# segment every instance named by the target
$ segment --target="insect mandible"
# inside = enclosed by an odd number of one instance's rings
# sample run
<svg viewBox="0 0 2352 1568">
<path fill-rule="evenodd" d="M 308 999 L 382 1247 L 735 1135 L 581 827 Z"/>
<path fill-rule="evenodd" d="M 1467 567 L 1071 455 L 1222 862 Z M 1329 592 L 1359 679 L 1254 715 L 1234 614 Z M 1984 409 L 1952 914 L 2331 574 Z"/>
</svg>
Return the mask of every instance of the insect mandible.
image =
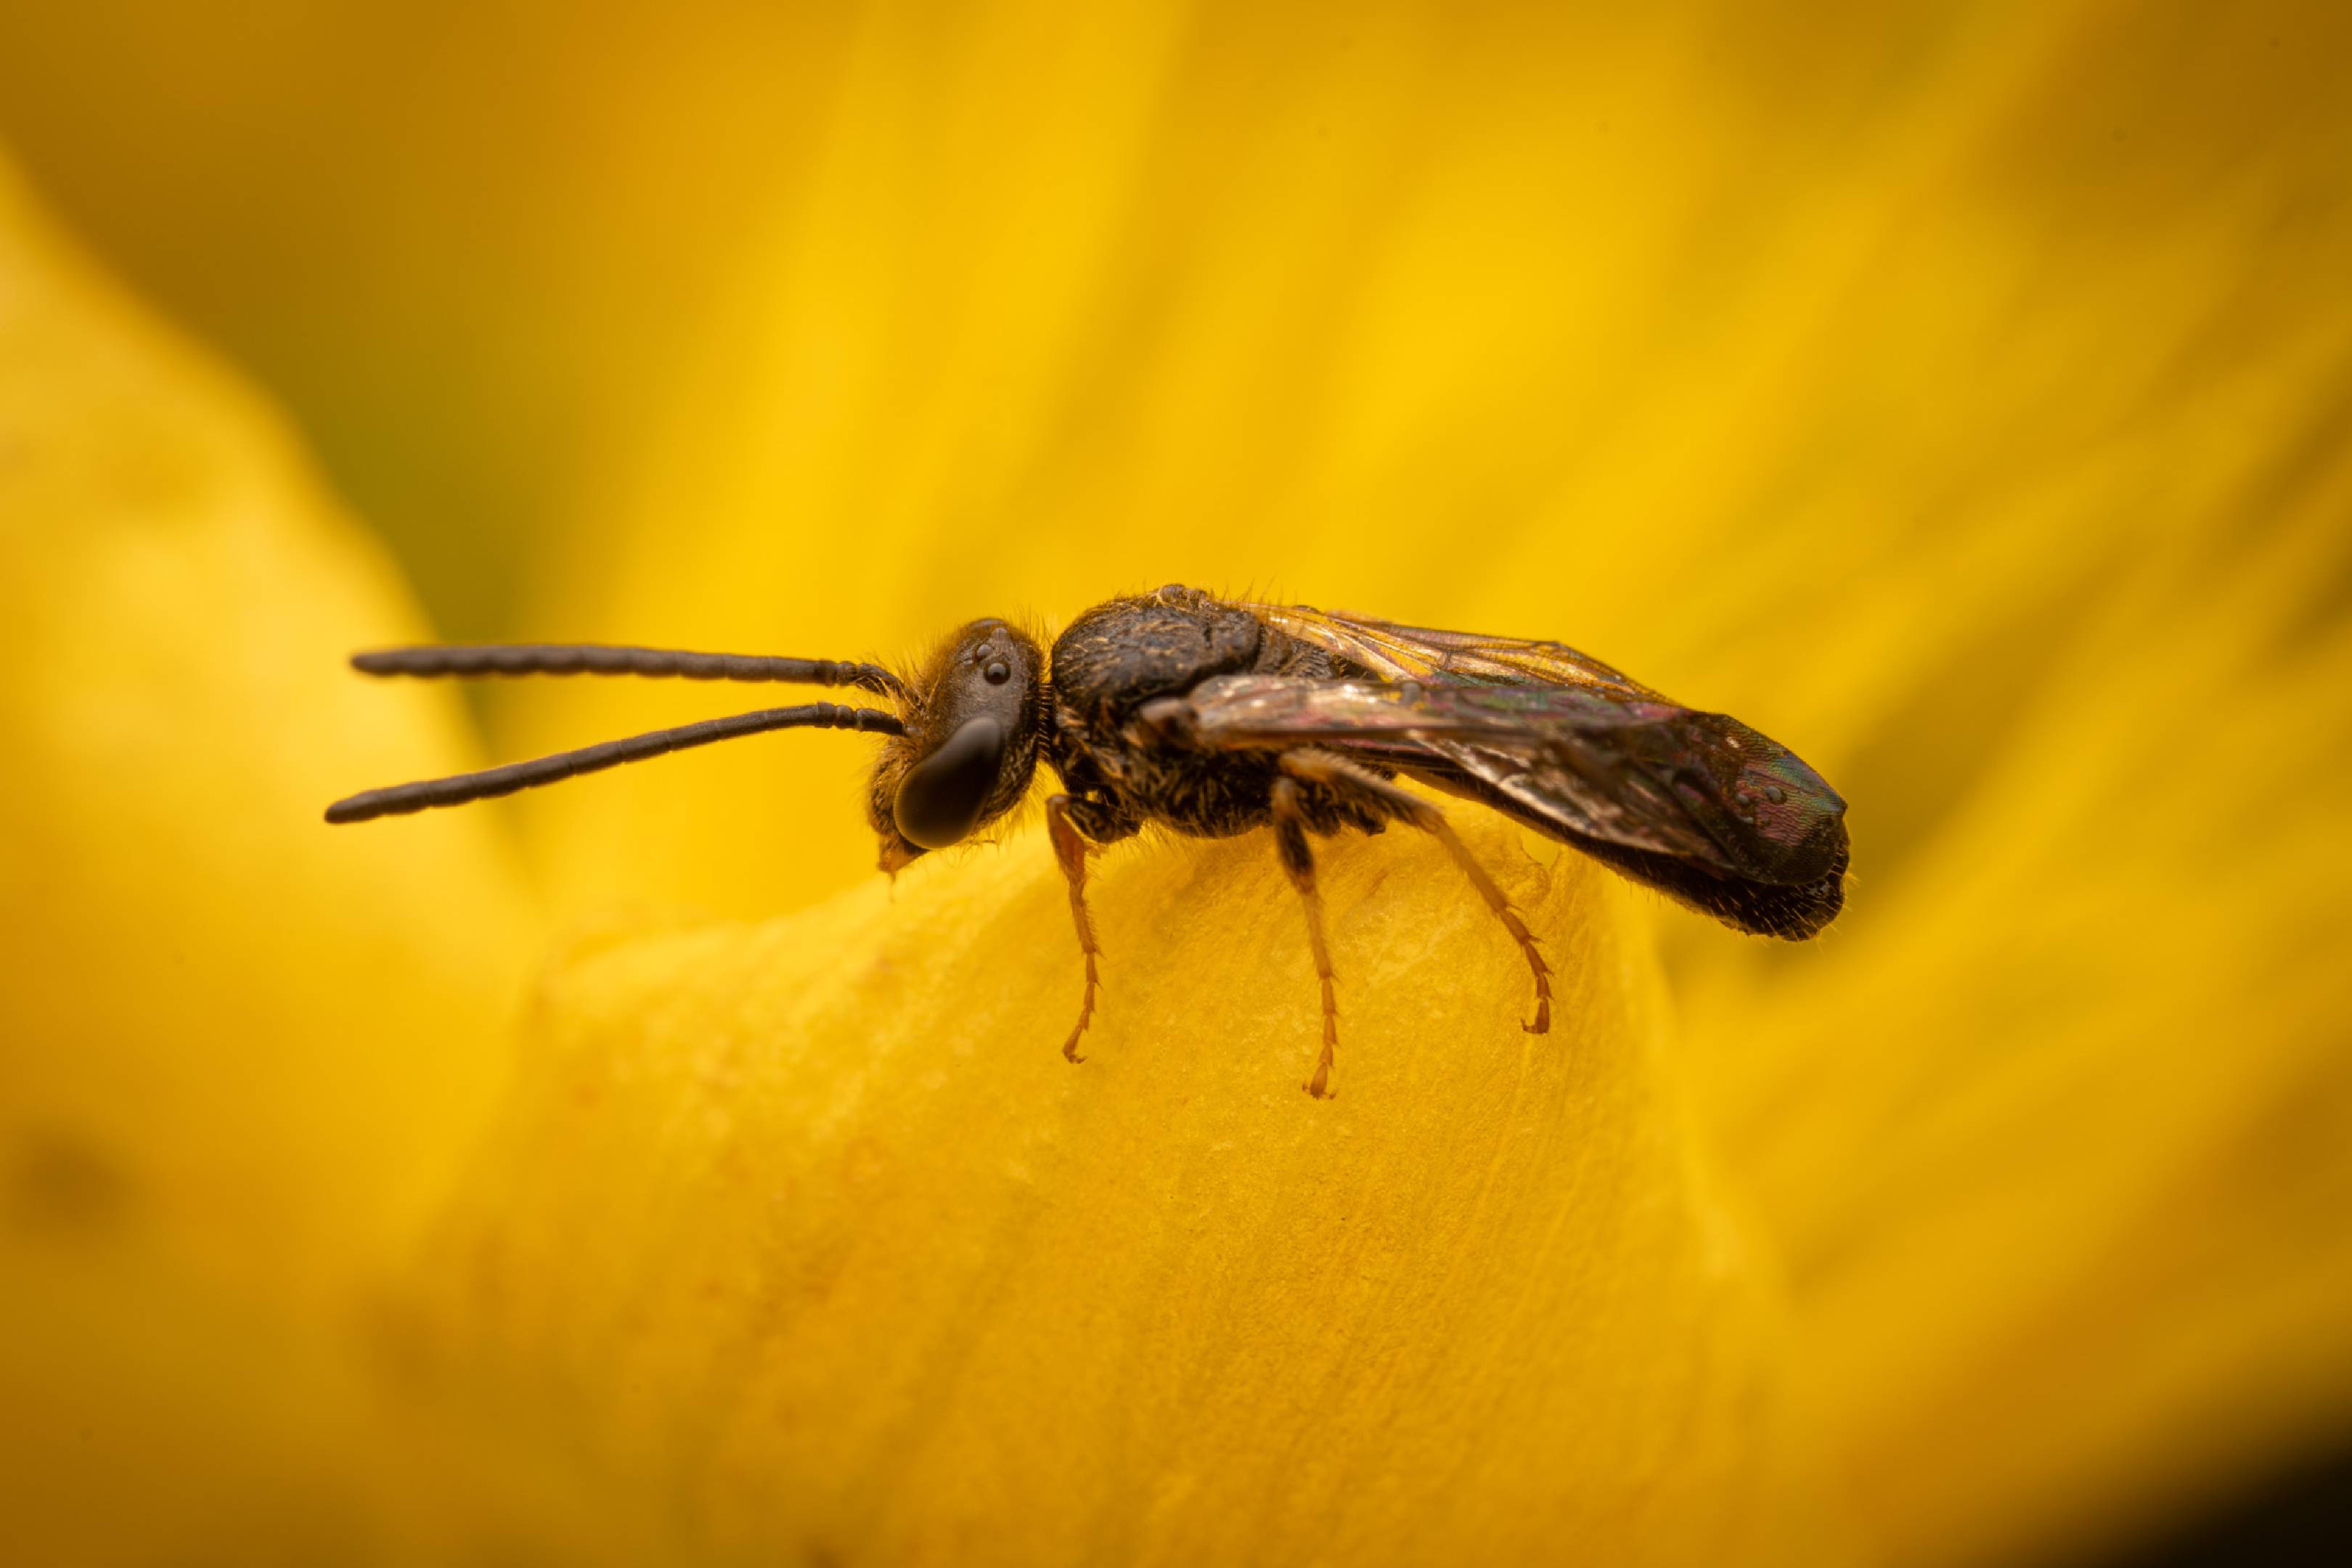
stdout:
<svg viewBox="0 0 2352 1568">
<path fill-rule="evenodd" d="M 1096 1007 L 1100 952 L 1085 897 L 1088 853 L 1153 825 L 1207 838 L 1271 827 L 1279 860 L 1303 900 L 1321 994 L 1322 1042 L 1306 1091 L 1327 1096 L 1337 1043 L 1336 987 L 1311 848 L 1314 837 L 1402 823 L 1435 837 L 1526 956 L 1536 992 L 1528 1032 L 1549 1030 L 1551 973 L 1534 935 L 1433 801 L 1399 784 L 1401 775 L 1492 808 L 1739 931 L 1793 940 L 1812 937 L 1839 913 L 1849 855 L 1843 799 L 1789 750 L 1729 717 L 1686 709 L 1561 643 L 1414 627 L 1347 614 L 1232 600 L 1176 585 L 1088 609 L 1046 647 L 1001 618 L 970 622 L 910 673 L 862 663 L 583 645 L 412 647 L 355 655 L 354 668 L 379 676 L 636 675 L 851 687 L 889 701 L 890 709 L 814 703 L 725 717 L 467 774 L 368 791 L 330 805 L 326 820 L 342 824 L 487 798 L 698 744 L 794 726 L 859 730 L 883 738 L 866 801 L 886 872 L 962 841 L 1022 802 L 1042 759 L 1063 784 L 1045 804 L 1049 840 L 1066 880 L 1085 970 L 1080 1012 L 1062 1050 L 1073 1064 Z"/>
</svg>

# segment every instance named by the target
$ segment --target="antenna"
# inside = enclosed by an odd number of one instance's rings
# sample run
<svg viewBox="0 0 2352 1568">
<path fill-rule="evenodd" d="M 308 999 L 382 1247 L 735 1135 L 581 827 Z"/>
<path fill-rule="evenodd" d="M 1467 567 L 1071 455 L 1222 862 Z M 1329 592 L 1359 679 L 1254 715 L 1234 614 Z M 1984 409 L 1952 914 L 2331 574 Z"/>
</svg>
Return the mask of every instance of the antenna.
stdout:
<svg viewBox="0 0 2352 1568">
<path fill-rule="evenodd" d="M 709 680 L 797 682 L 831 686 L 852 686 L 877 693 L 904 697 L 906 690 L 898 677 L 883 667 L 863 663 L 668 650 L 625 646 L 516 644 L 406 647 L 359 653 L 350 660 L 354 669 L 374 676 L 446 677 L 554 675 L 625 675 Z"/>
<path fill-rule="evenodd" d="M 877 710 L 817 703 L 723 717 L 604 742 L 541 758 L 447 777 L 371 790 L 337 801 L 327 808 L 324 818 L 331 824 L 352 823 L 495 797 L 679 750 L 765 731 L 799 727 L 834 728 L 902 736 L 906 726 L 896 715 Z M 463 654 L 478 650 L 428 648 L 396 652 Z M 777 659 L 759 662 L 802 665 L 804 661 Z M 470 673 L 474 671 L 432 670 L 427 673 Z M 829 666 L 853 669 L 871 667 Z M 697 658 L 727 657 L 694 655 Z"/>
</svg>

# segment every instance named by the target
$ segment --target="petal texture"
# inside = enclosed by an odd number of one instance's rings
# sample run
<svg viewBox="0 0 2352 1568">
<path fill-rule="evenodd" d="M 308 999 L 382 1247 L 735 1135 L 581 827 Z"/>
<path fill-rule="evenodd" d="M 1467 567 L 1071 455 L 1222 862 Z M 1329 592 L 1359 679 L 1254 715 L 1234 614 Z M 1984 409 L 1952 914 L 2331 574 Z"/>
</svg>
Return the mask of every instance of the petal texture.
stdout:
<svg viewBox="0 0 2352 1568">
<path fill-rule="evenodd" d="M 0 1498 L 11 1556 L 28 1562 L 341 1561 L 384 1531 L 354 1524 L 352 1497 L 372 1484 L 353 1446 L 373 1417 L 353 1318 L 445 1195 L 506 1074 L 505 1024 L 534 924 L 492 823 L 453 821 L 402 841 L 335 838 L 318 818 L 322 800 L 361 780 L 463 763 L 467 746 L 450 704 L 360 688 L 341 668 L 352 644 L 414 634 L 416 619 L 383 558 L 326 503 L 276 420 L 217 368 L 130 304 L 54 236 L 0 165 Z"/>
<path fill-rule="evenodd" d="M 1790 1384 L 1773 1281 L 1690 1143 L 1683 1094 L 1662 1043 L 1657 978 L 1613 880 L 1571 856 L 1542 868 L 1491 818 L 1469 834 L 1550 943 L 1562 984 L 1553 1034 L 1522 1033 L 1525 966 L 1440 849 L 1405 832 L 1332 847 L 1322 858 L 1344 1008 L 1339 1100 L 1317 1106 L 1299 1091 L 1317 1038 L 1313 975 L 1297 905 L 1264 842 L 1151 846 L 1108 858 L 1096 889 L 1109 985 L 1083 1067 L 1055 1050 L 1079 978 L 1059 872 L 1032 835 L 778 921 L 597 937 L 555 967 L 535 1008 L 528 1091 L 446 1246 L 458 1362 L 520 1379 L 617 1473 L 656 1477 L 724 1553 L 886 1562 L 1542 1561 L 1574 1547 L 1610 1562 L 1831 1562 L 1843 1555 Z"/>
</svg>

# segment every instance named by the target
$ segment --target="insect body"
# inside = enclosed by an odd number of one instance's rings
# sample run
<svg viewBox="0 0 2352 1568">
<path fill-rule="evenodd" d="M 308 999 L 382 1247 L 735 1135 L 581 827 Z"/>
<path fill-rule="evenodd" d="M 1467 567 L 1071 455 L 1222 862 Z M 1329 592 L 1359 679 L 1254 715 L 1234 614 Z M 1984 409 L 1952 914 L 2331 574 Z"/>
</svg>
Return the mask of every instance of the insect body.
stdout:
<svg viewBox="0 0 2352 1568">
<path fill-rule="evenodd" d="M 1549 1027 L 1549 972 L 1535 938 L 1433 802 L 1398 784 L 1401 775 L 1496 809 L 1740 931 L 1796 940 L 1813 936 L 1840 911 L 1848 852 L 1842 799 L 1795 754 L 1731 718 L 1687 710 L 1562 644 L 1418 628 L 1312 609 L 1236 602 L 1176 585 L 1087 610 L 1046 649 L 1007 621 L 983 618 L 961 628 L 921 669 L 905 675 L 867 664 L 572 645 L 403 648 L 355 656 L 355 668 L 379 675 L 631 674 L 849 686 L 889 700 L 895 710 L 817 703 L 732 716 L 464 775 L 365 792 L 328 807 L 329 822 L 351 822 L 497 795 L 685 747 L 783 727 L 842 727 L 883 736 L 866 801 L 887 872 L 962 841 L 1024 799 L 1041 760 L 1063 784 L 1045 804 L 1049 839 L 1066 880 L 1086 973 L 1079 1016 L 1063 1048 L 1074 1063 L 1097 1001 L 1099 952 L 1084 895 L 1088 853 L 1153 825 L 1212 838 L 1270 826 L 1281 864 L 1303 900 L 1322 998 L 1322 1041 L 1307 1090 L 1326 1095 L 1337 1041 L 1335 984 L 1316 880 L 1312 839 L 1401 822 L 1437 837 L 1526 955 L 1536 990 L 1530 1032 Z"/>
</svg>

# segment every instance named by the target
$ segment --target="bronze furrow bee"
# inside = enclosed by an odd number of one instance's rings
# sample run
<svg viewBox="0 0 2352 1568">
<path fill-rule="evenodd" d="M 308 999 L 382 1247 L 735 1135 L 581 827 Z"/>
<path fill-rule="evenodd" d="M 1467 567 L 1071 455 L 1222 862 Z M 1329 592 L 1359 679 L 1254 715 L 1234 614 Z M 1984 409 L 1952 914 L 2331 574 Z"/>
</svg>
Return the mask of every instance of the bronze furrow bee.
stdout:
<svg viewBox="0 0 2352 1568">
<path fill-rule="evenodd" d="M 1042 759 L 1063 783 L 1045 805 L 1050 842 L 1066 881 L 1086 974 L 1079 1014 L 1063 1051 L 1074 1064 L 1097 1001 L 1099 952 L 1084 893 L 1088 853 L 1153 825 L 1211 838 L 1271 826 L 1279 859 L 1305 905 L 1322 1005 L 1322 1044 L 1306 1090 L 1327 1095 L 1337 1039 L 1334 975 L 1318 891 L 1310 838 L 1401 822 L 1434 835 L 1521 949 L 1534 978 L 1533 1033 L 1549 1028 L 1549 972 L 1536 939 L 1433 803 L 1399 785 L 1400 775 L 1488 806 L 1742 931 L 1795 940 L 1813 936 L 1840 912 L 1848 854 L 1843 800 L 1794 753 L 1729 717 L 1688 710 L 1562 644 L 1421 628 L 1311 609 L 1226 600 L 1175 585 L 1088 609 L 1046 649 L 1005 620 L 966 625 L 919 671 L 904 675 L 870 664 L 588 646 L 407 647 L 355 656 L 354 668 L 374 675 L 628 674 L 851 687 L 888 700 L 897 711 L 816 703 L 722 718 L 467 774 L 365 792 L 327 808 L 336 824 L 482 799 L 716 740 L 797 726 L 855 729 L 884 737 L 866 802 L 886 872 L 961 842 L 1020 804 Z"/>
</svg>

